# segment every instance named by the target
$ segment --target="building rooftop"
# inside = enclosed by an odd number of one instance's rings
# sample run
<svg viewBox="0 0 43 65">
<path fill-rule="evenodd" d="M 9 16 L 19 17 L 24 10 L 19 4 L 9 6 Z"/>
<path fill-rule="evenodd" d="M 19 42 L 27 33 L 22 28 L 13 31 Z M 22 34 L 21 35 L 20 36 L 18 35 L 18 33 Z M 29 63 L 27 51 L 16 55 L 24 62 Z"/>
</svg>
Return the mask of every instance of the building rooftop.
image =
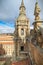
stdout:
<svg viewBox="0 0 43 65">
<path fill-rule="evenodd" d="M 0 35 L 0 44 L 13 44 L 15 42 L 13 40 L 14 36 L 10 35 L 6 35 L 2 34 L 4 35 Z"/>
<path fill-rule="evenodd" d="M 0 41 L 12 41 L 14 37 L 10 35 L 0 35 Z"/>
</svg>

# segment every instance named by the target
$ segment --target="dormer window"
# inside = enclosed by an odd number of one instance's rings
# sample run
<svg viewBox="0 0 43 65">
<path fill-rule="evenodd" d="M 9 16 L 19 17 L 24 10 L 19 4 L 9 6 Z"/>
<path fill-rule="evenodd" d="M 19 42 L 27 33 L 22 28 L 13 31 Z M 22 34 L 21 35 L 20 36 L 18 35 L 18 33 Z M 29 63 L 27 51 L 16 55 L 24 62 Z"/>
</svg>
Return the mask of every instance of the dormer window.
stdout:
<svg viewBox="0 0 43 65">
<path fill-rule="evenodd" d="M 21 31 L 21 35 L 24 35 L 24 29 L 22 27 Z"/>
</svg>

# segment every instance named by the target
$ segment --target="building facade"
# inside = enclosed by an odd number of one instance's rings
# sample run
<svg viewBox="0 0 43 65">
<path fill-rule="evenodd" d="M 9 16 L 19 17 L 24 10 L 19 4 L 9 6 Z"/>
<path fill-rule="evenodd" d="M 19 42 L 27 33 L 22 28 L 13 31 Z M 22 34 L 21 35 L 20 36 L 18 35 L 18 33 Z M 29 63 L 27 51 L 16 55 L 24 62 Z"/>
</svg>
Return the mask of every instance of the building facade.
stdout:
<svg viewBox="0 0 43 65">
<path fill-rule="evenodd" d="M 4 34 L 0 35 L 0 48 L 2 44 L 3 49 L 4 49 L 6 54 L 4 56 L 8 57 L 12 57 L 12 54 L 14 50 L 14 45 L 13 36 L 9 35 L 5 34 L 7 35 L 2 35 Z M 3 51 L 2 50 L 2 52 L 3 52 Z"/>
<path fill-rule="evenodd" d="M 26 10 L 25 12 L 26 9 L 24 5 L 24 4 L 23 0 L 22 0 L 20 8 L 19 7 L 20 12 L 18 17 L 16 21 L 15 33 L 14 36 L 15 46 L 15 50 L 14 54 L 16 59 L 19 59 L 17 58 L 21 59 L 26 58 L 28 55 L 28 50 L 29 52 L 28 48 L 29 42 L 30 30 L 30 22 L 26 15 Z"/>
</svg>

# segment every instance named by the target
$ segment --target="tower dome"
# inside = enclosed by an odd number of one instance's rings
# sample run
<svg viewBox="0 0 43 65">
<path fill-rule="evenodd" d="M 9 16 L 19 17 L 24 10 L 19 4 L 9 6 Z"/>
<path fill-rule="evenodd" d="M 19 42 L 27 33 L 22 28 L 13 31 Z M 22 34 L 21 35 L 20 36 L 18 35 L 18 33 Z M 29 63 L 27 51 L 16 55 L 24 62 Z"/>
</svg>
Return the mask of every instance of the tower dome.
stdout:
<svg viewBox="0 0 43 65">
<path fill-rule="evenodd" d="M 28 17 L 27 19 L 26 15 L 23 15 L 23 14 L 19 16 L 17 20 L 20 21 L 28 21 Z"/>
</svg>

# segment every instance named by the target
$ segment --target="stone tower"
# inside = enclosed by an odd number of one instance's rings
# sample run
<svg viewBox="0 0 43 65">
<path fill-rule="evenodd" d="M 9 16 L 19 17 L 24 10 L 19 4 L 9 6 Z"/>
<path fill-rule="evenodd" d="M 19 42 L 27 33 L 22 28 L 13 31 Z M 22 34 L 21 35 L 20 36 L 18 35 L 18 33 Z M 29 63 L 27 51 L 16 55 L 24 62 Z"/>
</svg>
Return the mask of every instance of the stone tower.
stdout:
<svg viewBox="0 0 43 65">
<path fill-rule="evenodd" d="M 40 8 L 38 4 L 38 1 L 36 1 L 35 6 L 34 14 L 35 18 L 35 22 L 34 23 L 33 22 L 34 26 L 35 29 L 39 27 L 38 26 L 42 25 L 41 24 L 40 15 Z"/>
<path fill-rule="evenodd" d="M 35 21 L 41 20 L 40 19 L 40 8 L 37 1 L 36 1 L 34 13 L 35 17 Z"/>
<path fill-rule="evenodd" d="M 25 12 L 26 9 L 24 5 L 24 4 L 23 0 L 22 0 L 20 8 L 19 7 L 20 12 L 18 17 L 16 21 L 15 34 L 14 38 L 15 46 L 14 44 L 15 48 L 15 58 L 18 60 L 23 59 L 28 57 L 28 47 L 29 41 L 30 29 L 30 24 L 29 20 L 26 15 L 26 10 Z"/>
</svg>

